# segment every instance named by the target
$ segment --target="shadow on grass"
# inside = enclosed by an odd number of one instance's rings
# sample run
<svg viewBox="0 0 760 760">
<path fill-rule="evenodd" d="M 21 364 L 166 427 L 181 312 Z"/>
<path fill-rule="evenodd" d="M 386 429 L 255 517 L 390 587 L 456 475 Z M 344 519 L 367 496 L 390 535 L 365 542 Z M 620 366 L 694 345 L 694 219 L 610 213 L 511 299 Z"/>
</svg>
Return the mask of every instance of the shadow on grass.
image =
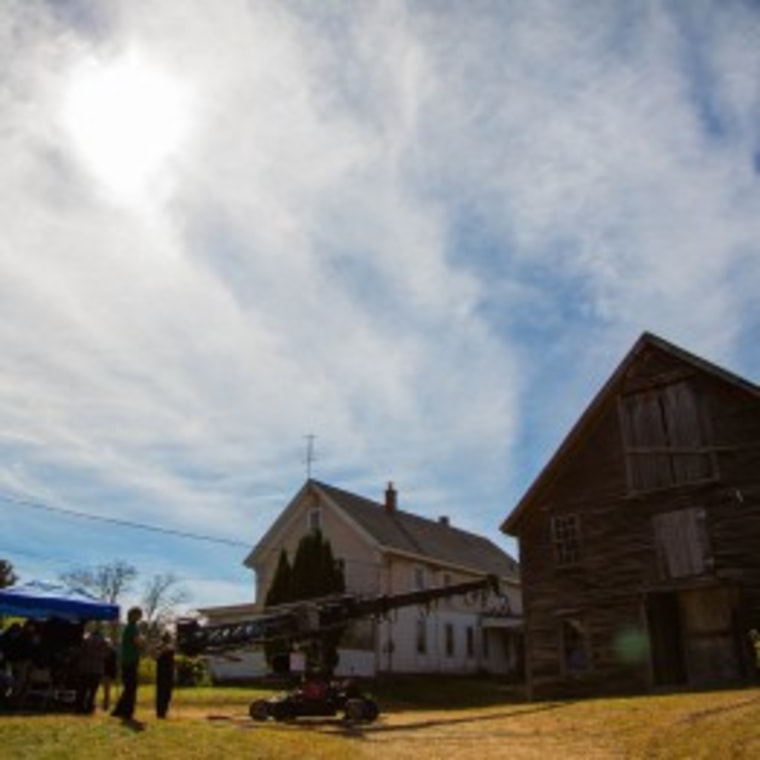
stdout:
<svg viewBox="0 0 760 760">
<path fill-rule="evenodd" d="M 501 711 L 487 714 L 451 717 L 442 716 L 408 723 L 396 724 L 381 723 L 368 725 L 358 724 L 343 724 L 344 731 L 347 735 L 358 738 L 362 738 L 368 734 L 380 734 L 396 732 L 422 730 L 432 728 L 501 721 L 511 718 L 520 718 L 528 715 L 550 711 L 568 707 L 573 703 L 564 701 L 553 703 L 545 703 L 525 709 Z"/>
<path fill-rule="evenodd" d="M 222 720 L 231 722 L 244 729 L 265 728 L 276 730 L 327 733 L 352 739 L 364 739 L 371 735 L 379 735 L 397 732 L 410 732 L 445 727 L 502 721 L 512 718 L 519 718 L 533 714 L 569 707 L 573 703 L 566 701 L 532 706 L 525 709 L 500 711 L 493 713 L 446 717 L 443 710 L 440 716 L 405 723 L 391 724 L 382 721 L 370 724 L 347 721 L 341 718 L 304 717 L 284 722 L 275 722 L 269 721 L 256 723 L 245 718 L 219 715 L 207 716 L 209 720 L 218 721 Z"/>
<path fill-rule="evenodd" d="M 478 708 L 525 702 L 526 697 L 524 684 L 506 683 L 501 679 L 458 677 L 437 678 L 426 676 L 395 676 L 387 679 L 382 678 L 371 684 L 369 691 L 390 710 L 416 711 Z"/>
</svg>

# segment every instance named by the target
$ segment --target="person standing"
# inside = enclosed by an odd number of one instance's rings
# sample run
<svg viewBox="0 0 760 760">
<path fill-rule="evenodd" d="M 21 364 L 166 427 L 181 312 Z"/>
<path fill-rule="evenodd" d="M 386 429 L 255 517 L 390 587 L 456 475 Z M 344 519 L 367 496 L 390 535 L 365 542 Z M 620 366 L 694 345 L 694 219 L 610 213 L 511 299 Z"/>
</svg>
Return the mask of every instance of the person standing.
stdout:
<svg viewBox="0 0 760 760">
<path fill-rule="evenodd" d="M 166 718 L 173 691 L 175 676 L 175 652 L 170 632 L 165 632 L 161 638 L 161 642 L 155 654 L 156 662 L 156 698 L 155 702 L 156 714 L 158 718 Z"/>
<path fill-rule="evenodd" d="M 77 665 L 77 682 L 75 707 L 78 713 L 91 714 L 95 711 L 95 697 L 104 673 L 105 663 L 109 647 L 100 630 L 97 628 L 84 638 L 80 647 Z"/>
<path fill-rule="evenodd" d="M 120 645 L 120 661 L 121 667 L 122 689 L 119 699 L 111 715 L 129 720 L 133 718 L 137 694 L 138 671 L 141 652 L 143 644 L 138 625 L 143 615 L 141 608 L 132 606 L 127 615 L 127 623 L 123 630 Z"/>
<path fill-rule="evenodd" d="M 760 683 L 760 633 L 756 628 L 749 631 L 748 637 L 750 642 L 753 657 L 754 671 L 754 678 L 755 682 Z"/>
<path fill-rule="evenodd" d="M 107 712 L 110 708 L 111 702 L 111 689 L 117 678 L 118 674 L 118 661 L 116 649 L 109 638 L 103 638 L 108 650 L 105 657 L 103 677 L 101 681 L 102 691 L 102 709 Z"/>
<path fill-rule="evenodd" d="M 17 704 L 23 704 L 28 686 L 30 674 L 40 657 L 40 634 L 36 624 L 33 620 L 27 619 L 23 625 L 14 635 L 9 658 L 11 664 L 13 681 L 12 685 L 13 691 L 12 695 Z"/>
</svg>

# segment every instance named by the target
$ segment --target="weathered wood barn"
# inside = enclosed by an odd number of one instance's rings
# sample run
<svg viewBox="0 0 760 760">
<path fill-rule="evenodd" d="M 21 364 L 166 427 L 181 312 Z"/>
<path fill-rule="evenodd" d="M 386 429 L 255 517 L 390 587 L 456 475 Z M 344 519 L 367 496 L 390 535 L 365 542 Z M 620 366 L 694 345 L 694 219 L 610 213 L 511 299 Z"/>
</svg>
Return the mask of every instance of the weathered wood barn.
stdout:
<svg viewBox="0 0 760 760">
<path fill-rule="evenodd" d="M 760 626 L 760 388 L 653 335 L 644 333 L 582 415 L 547 465 L 503 524 L 501 530 L 519 539 L 523 587 L 527 686 L 532 698 L 638 691 L 737 682 L 749 678 L 752 668 L 747 632 Z"/>
</svg>

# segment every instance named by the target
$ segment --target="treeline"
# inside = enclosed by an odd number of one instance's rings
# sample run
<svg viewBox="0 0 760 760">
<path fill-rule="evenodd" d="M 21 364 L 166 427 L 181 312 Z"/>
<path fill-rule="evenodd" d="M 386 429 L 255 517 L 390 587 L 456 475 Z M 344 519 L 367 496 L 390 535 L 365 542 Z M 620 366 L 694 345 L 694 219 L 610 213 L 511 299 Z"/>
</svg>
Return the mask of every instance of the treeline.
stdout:
<svg viewBox="0 0 760 760">
<path fill-rule="evenodd" d="M 143 582 L 141 590 L 135 594 L 135 587 L 140 574 L 135 566 L 121 558 L 111 562 L 91 567 L 75 567 L 59 575 L 59 580 L 66 588 L 84 590 L 97 598 L 112 604 L 122 604 L 127 596 L 133 595 L 143 609 L 144 619 L 150 632 L 158 631 L 166 627 L 175 618 L 177 608 L 190 600 L 190 594 L 173 573 L 158 573 L 151 576 Z M 5 559 L 0 559 L 0 588 L 12 586 L 20 581 L 11 562 Z"/>
</svg>

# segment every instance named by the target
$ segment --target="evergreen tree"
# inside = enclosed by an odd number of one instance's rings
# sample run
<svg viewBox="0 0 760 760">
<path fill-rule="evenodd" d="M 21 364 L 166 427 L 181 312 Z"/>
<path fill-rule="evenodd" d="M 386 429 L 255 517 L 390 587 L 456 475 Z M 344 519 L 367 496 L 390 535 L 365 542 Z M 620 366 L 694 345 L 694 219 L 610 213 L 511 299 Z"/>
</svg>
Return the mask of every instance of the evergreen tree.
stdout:
<svg viewBox="0 0 760 760">
<path fill-rule="evenodd" d="M 323 538 L 321 532 L 317 530 L 305 535 L 300 541 L 293 564 L 292 581 L 292 601 L 310 599 L 344 591 L 345 585 L 342 568 L 335 560 L 329 540 Z"/>
<path fill-rule="evenodd" d="M 15 584 L 17 580 L 17 577 L 10 561 L 4 559 L 0 559 L 0 588 L 4 588 Z"/>
<path fill-rule="evenodd" d="M 291 592 L 292 576 L 292 571 L 286 551 L 282 549 L 280 555 L 277 568 L 271 585 L 265 597 L 265 606 L 267 607 L 285 603 L 292 600 Z"/>
<path fill-rule="evenodd" d="M 282 549 L 274 577 L 265 598 L 265 606 L 274 606 L 279 604 L 316 598 L 345 591 L 345 581 L 342 565 L 335 560 L 329 540 L 322 537 L 319 530 L 304 535 L 299 543 L 291 566 L 286 552 Z M 322 667 L 330 674 L 337 663 L 337 646 L 343 632 L 342 628 L 325 633 L 321 640 L 321 653 L 313 658 L 322 661 L 318 663 L 312 662 L 311 666 Z M 291 641 L 266 644 L 265 649 L 268 660 L 276 670 L 281 661 L 283 649 L 290 651 Z"/>
<path fill-rule="evenodd" d="M 293 563 L 292 588 L 293 601 L 313 598 L 318 596 L 323 583 L 323 579 L 320 572 L 319 548 L 321 544 L 321 534 L 317 532 L 305 534 L 299 543 Z"/>
<path fill-rule="evenodd" d="M 345 580 L 343 566 L 339 561 L 335 560 L 330 542 L 326 539 L 322 543 L 322 553 L 321 562 L 323 570 L 329 578 L 327 585 L 329 588 L 329 593 L 343 593 L 345 590 Z"/>
</svg>

